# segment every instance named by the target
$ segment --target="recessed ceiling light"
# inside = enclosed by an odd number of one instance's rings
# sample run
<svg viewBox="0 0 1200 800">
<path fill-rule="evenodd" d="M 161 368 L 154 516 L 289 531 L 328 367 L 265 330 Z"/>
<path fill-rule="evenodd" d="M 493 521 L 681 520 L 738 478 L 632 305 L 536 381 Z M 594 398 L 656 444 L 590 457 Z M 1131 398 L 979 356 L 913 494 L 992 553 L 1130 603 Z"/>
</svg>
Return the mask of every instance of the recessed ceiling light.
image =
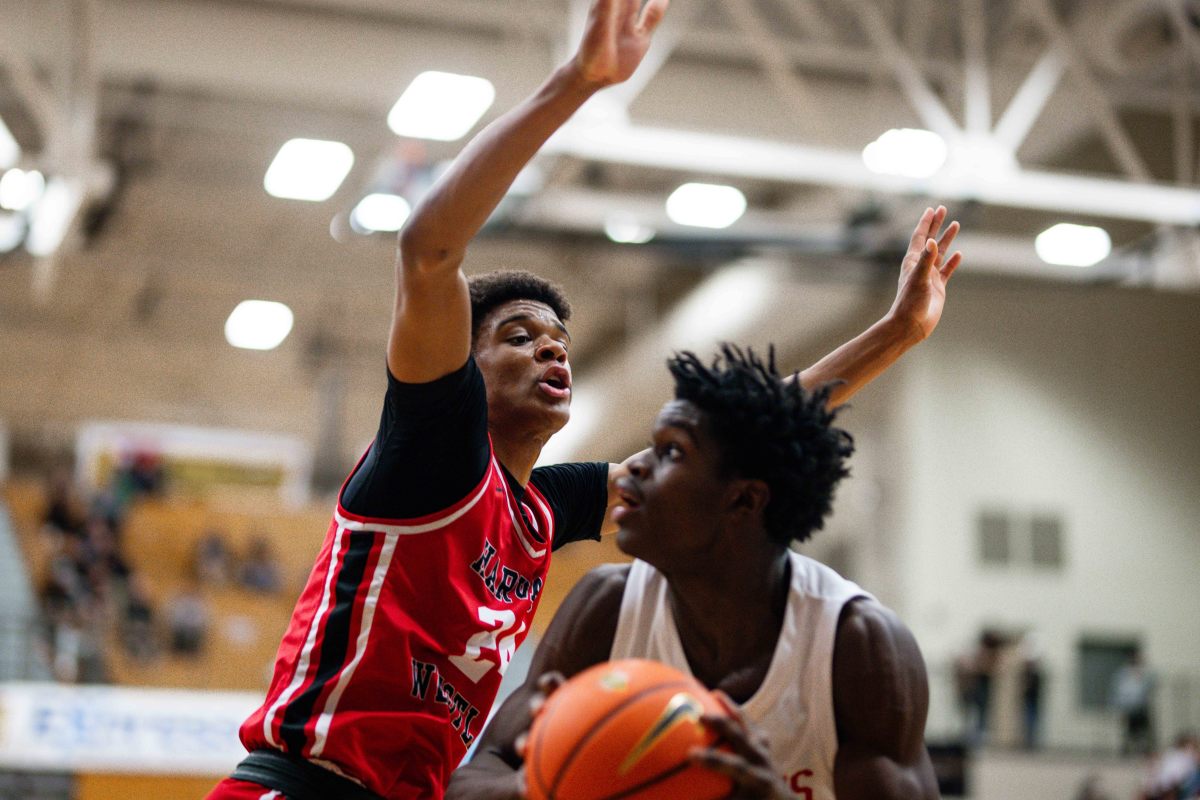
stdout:
<svg viewBox="0 0 1200 800">
<path fill-rule="evenodd" d="M 16 164 L 20 157 L 21 150 L 18 144 L 8 128 L 2 119 L 0 119 L 0 169 L 5 169 Z"/>
<path fill-rule="evenodd" d="M 650 242 L 657 234 L 654 228 L 641 223 L 632 216 L 622 214 L 610 216 L 606 219 L 604 229 L 607 237 L 615 243 L 628 244 L 644 244 Z"/>
<path fill-rule="evenodd" d="M 269 167 L 264 178 L 264 187 L 268 193 L 275 197 L 316 202 L 324 201 L 335 193 L 353 166 L 354 158 L 352 150 L 342 142 L 296 138 L 288 141 L 282 146 Z"/>
<path fill-rule="evenodd" d="M 747 205 L 745 196 L 737 189 L 731 186 L 700 183 L 687 183 L 676 189 L 667 200 L 666 209 L 671 220 L 681 225 L 717 229 L 727 228 L 739 219 L 745 212 Z"/>
<path fill-rule="evenodd" d="M 865 147 L 862 153 L 863 162 L 872 172 L 914 178 L 927 178 L 936 173 L 946 161 L 948 152 L 946 142 L 936 133 L 925 129 L 890 129 Z"/>
<path fill-rule="evenodd" d="M 40 172 L 35 170 L 26 171 L 16 168 L 7 170 L 0 179 L 0 208 L 13 211 L 23 211 L 38 201 L 45 188 L 45 181 L 43 176 Z"/>
<path fill-rule="evenodd" d="M 225 323 L 225 335 L 229 344 L 237 348 L 260 350 L 270 350 L 279 346 L 286 338 L 293 327 L 294 315 L 289 307 L 279 302 L 256 300 L 247 300 L 238 304 Z"/>
<path fill-rule="evenodd" d="M 361 232 L 395 232 L 402 228 L 411 211 L 410 205 L 405 198 L 390 193 L 372 193 L 360 200 L 351 213 L 351 224 Z"/>
<path fill-rule="evenodd" d="M 1103 228 L 1065 223 L 1059 223 L 1039 234 L 1035 241 L 1035 249 L 1039 257 L 1046 263 L 1065 266 L 1090 267 L 1101 261 L 1111 253 L 1112 246 L 1110 236 Z"/>
<path fill-rule="evenodd" d="M 417 76 L 401 96 L 388 114 L 387 124 L 396 135 L 443 141 L 455 141 L 466 135 L 490 107 L 495 99 L 495 91 L 491 82 L 483 78 L 436 71 L 427 71 Z"/>
</svg>

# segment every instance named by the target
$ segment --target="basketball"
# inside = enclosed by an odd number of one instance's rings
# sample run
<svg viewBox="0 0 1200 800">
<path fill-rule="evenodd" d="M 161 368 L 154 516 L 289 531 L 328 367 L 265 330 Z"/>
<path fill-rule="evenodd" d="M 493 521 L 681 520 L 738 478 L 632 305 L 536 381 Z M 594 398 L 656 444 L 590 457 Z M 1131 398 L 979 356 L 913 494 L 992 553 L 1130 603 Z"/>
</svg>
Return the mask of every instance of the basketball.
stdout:
<svg viewBox="0 0 1200 800">
<path fill-rule="evenodd" d="M 729 779 L 689 762 L 687 753 L 695 746 L 710 746 L 717 737 L 699 723 L 703 714 L 725 715 L 725 710 L 697 680 L 661 663 L 634 659 L 603 663 L 578 674 L 552 695 L 532 725 L 526 763 L 529 800 L 604 800 L 608 798 L 684 798 L 704 800 L 726 797 L 732 787 Z"/>
</svg>

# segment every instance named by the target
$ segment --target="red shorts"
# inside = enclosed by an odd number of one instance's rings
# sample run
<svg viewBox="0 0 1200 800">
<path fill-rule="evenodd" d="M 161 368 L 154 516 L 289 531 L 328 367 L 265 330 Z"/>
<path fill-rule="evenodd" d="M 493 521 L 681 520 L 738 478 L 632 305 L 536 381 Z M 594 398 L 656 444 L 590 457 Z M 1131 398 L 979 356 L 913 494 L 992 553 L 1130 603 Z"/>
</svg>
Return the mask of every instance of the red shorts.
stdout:
<svg viewBox="0 0 1200 800">
<path fill-rule="evenodd" d="M 226 778 L 217 785 L 207 796 L 205 800 L 288 800 L 285 795 L 279 792 L 254 783 L 238 780 L 231 778 Z"/>
</svg>

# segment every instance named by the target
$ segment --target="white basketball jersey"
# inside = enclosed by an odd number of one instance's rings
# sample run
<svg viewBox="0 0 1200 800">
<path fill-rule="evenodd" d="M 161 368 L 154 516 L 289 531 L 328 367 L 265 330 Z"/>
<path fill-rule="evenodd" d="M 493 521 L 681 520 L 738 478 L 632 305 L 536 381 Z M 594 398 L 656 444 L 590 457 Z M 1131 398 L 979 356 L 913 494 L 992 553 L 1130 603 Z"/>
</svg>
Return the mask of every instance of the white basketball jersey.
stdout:
<svg viewBox="0 0 1200 800">
<path fill-rule="evenodd" d="M 755 694 L 741 707 L 746 717 L 768 735 L 772 760 L 795 795 L 804 800 L 834 800 L 833 768 L 838 746 L 832 694 L 832 665 L 837 624 L 843 606 L 853 598 L 872 596 L 824 565 L 790 550 L 791 580 L 785 615 L 779 638 L 765 678 Z M 610 658 L 650 658 L 691 674 L 668 600 L 666 579 L 648 564 L 637 560 L 631 566 L 622 601 L 619 618 Z"/>
</svg>

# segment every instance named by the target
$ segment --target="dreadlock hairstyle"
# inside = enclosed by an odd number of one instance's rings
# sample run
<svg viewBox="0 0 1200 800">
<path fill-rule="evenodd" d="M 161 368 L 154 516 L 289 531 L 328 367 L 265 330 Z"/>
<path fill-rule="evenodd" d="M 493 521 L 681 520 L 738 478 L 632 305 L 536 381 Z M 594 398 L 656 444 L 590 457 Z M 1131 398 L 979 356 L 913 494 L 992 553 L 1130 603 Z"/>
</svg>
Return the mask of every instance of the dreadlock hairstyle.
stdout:
<svg viewBox="0 0 1200 800">
<path fill-rule="evenodd" d="M 785 546 L 793 540 L 804 541 L 822 527 L 831 507 L 836 484 L 850 472 L 844 463 L 853 451 L 853 438 L 846 432 L 832 425 L 836 413 L 826 408 L 831 386 L 805 392 L 797 379 L 785 383 L 776 368 L 774 346 L 769 348 L 766 363 L 752 351 L 725 342 L 709 368 L 692 352 L 677 353 L 667 363 L 674 380 L 676 399 L 689 401 L 705 413 L 705 423 L 721 449 L 721 467 L 726 475 L 766 481 L 771 497 L 764 511 L 764 525 L 771 539 Z"/>
<path fill-rule="evenodd" d="M 468 281 L 471 306 L 472 336 L 473 342 L 483 321 L 492 310 L 505 303 L 515 300 L 530 300 L 544 303 L 550 307 L 562 322 L 568 322 L 571 312 L 570 305 L 559 287 L 540 277 L 528 272 L 513 270 L 500 270 L 472 276 Z"/>
</svg>

